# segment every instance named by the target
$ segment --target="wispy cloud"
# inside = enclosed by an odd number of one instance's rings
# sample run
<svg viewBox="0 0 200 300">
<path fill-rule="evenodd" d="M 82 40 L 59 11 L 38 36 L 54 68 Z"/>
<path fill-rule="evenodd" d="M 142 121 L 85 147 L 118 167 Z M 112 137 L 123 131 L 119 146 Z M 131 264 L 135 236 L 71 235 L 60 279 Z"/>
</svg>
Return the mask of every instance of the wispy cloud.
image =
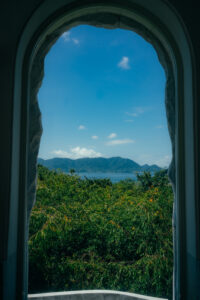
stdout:
<svg viewBox="0 0 200 300">
<path fill-rule="evenodd" d="M 159 166 L 160 167 L 168 167 L 171 161 L 171 155 L 158 156 L 150 154 L 140 154 L 137 160 L 141 165 L 148 164 L 150 165 L 155 164 Z"/>
<path fill-rule="evenodd" d="M 71 37 L 70 39 L 71 32 L 70 31 L 66 31 L 68 32 L 65 32 L 61 35 L 62 39 L 66 42 L 70 41 Z"/>
<path fill-rule="evenodd" d="M 170 155 L 166 155 L 164 156 L 159 159 L 155 161 L 155 164 L 161 167 L 168 167 L 171 161 L 171 156 Z"/>
<path fill-rule="evenodd" d="M 93 134 L 92 139 L 97 140 L 98 138 L 98 136 L 94 135 Z"/>
<path fill-rule="evenodd" d="M 112 133 L 107 137 L 110 139 L 112 139 L 116 137 L 118 135 L 116 133 Z"/>
<path fill-rule="evenodd" d="M 129 60 L 130 59 L 126 56 L 123 56 L 119 63 L 118 62 L 118 67 L 122 69 L 130 69 Z"/>
<path fill-rule="evenodd" d="M 106 145 L 111 146 L 119 145 L 126 144 L 134 143 L 135 141 L 131 139 L 115 139 L 117 140 L 112 140 L 106 143 Z"/>
<path fill-rule="evenodd" d="M 126 114 L 133 117 L 137 117 L 138 115 L 138 113 L 133 113 L 127 112 Z"/>
<path fill-rule="evenodd" d="M 66 32 L 64 32 L 61 36 L 65 43 L 66 42 L 72 42 L 77 45 L 81 42 L 76 38 L 71 38 L 71 32 L 69 31 Z"/>
<path fill-rule="evenodd" d="M 60 157 L 64 158 L 68 157 L 69 153 L 65 151 L 61 150 L 55 150 L 50 153 L 56 156 L 56 157 Z"/>
<path fill-rule="evenodd" d="M 95 150 L 77 146 L 78 147 L 71 148 L 69 152 L 61 150 L 56 150 L 52 151 L 52 154 L 56 156 L 56 157 L 69 158 L 73 159 L 84 158 L 88 157 L 89 158 L 101 157 L 103 155 L 99 152 L 96 152 Z"/>
<path fill-rule="evenodd" d="M 80 125 L 78 128 L 78 130 L 85 130 L 87 128 L 83 125 Z"/>
<path fill-rule="evenodd" d="M 127 115 L 133 117 L 137 117 L 142 114 L 147 110 L 147 107 L 134 107 L 132 110 L 132 112 L 126 112 Z"/>
<path fill-rule="evenodd" d="M 163 129 L 165 127 L 162 125 L 158 125 L 154 128 L 159 129 Z"/>
<path fill-rule="evenodd" d="M 77 38 L 72 38 L 72 40 L 74 43 L 74 44 L 78 45 L 80 42 Z"/>
<path fill-rule="evenodd" d="M 129 120 L 125 120 L 125 122 L 133 122 L 133 120 L 131 119 L 127 119 Z"/>
</svg>

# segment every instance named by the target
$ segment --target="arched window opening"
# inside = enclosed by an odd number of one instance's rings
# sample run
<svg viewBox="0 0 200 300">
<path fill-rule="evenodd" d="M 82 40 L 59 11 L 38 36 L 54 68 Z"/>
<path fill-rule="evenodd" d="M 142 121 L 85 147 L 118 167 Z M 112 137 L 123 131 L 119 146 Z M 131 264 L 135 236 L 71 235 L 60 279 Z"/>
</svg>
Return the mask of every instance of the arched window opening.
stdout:
<svg viewBox="0 0 200 300">
<path fill-rule="evenodd" d="M 173 262 L 172 227 L 171 223 L 172 213 L 173 193 L 164 168 L 168 168 L 171 158 L 171 144 L 168 136 L 167 121 L 165 115 L 165 98 L 168 106 L 168 89 L 165 96 L 165 76 L 154 49 L 138 35 L 130 31 L 120 29 L 110 30 L 83 25 L 64 32 L 47 56 L 43 83 L 38 96 L 44 124 L 44 137 L 39 156 L 50 160 L 39 159 L 39 165 L 37 199 L 30 225 L 30 282 L 31 292 L 36 292 L 56 290 L 107 289 L 126 291 L 163 297 L 172 297 L 172 272 Z M 61 171 L 50 171 L 42 166 Z M 167 84 L 171 85 L 167 72 Z M 99 175 L 109 179 L 98 179 Z"/>
<path fill-rule="evenodd" d="M 9 201 L 6 205 L 6 213 L 3 222 L 6 234 L 3 238 L 3 246 L 6 261 L 3 265 L 4 280 L 2 294 L 4 299 L 25 299 L 27 295 L 27 281 L 28 277 L 27 258 L 28 221 L 35 198 L 37 157 L 41 131 L 40 114 L 37 102 L 37 95 L 43 76 L 43 66 L 45 55 L 61 34 L 72 27 L 82 24 L 93 25 L 108 28 L 118 28 L 129 29 L 140 34 L 155 47 L 161 63 L 166 73 L 166 108 L 169 131 L 172 143 L 172 162 L 169 169 L 169 173 L 173 186 L 175 197 L 173 217 L 174 251 L 174 268 L 173 299 L 182 298 L 187 299 L 199 297 L 199 249 L 198 176 L 198 145 L 197 134 L 198 122 L 195 107 L 197 107 L 197 76 L 196 61 L 199 57 L 195 53 L 190 34 L 187 29 L 187 25 L 181 17 L 181 9 L 179 14 L 173 5 L 164 0 L 148 1 L 139 0 L 121 1 L 92 1 L 79 2 L 73 0 L 69 1 L 43 1 L 35 10 L 31 16 L 27 14 L 26 25 L 18 30 L 18 45 L 13 53 L 13 62 L 15 56 L 15 75 L 10 77 L 13 95 L 12 110 L 13 117 L 10 131 L 12 138 L 12 144 L 10 150 L 10 167 L 9 196 Z M 99 295 L 104 298 L 108 295 L 100 291 Z"/>
</svg>

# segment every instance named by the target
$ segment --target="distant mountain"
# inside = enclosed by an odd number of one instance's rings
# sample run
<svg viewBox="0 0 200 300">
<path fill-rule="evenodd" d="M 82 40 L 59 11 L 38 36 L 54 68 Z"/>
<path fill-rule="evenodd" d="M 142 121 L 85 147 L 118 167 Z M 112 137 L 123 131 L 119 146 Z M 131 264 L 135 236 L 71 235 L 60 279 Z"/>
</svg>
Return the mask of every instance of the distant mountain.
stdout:
<svg viewBox="0 0 200 300">
<path fill-rule="evenodd" d="M 136 172 L 145 171 L 156 172 L 162 169 L 156 165 L 152 165 L 150 166 L 146 164 L 141 166 L 132 160 L 119 157 L 105 158 L 99 157 L 101 158 L 82 158 L 73 160 L 68 158 L 54 158 L 45 160 L 38 157 L 38 163 L 50 169 L 59 169 L 65 172 L 69 172 L 72 168 L 78 173 L 95 173 L 99 172 L 106 173 L 132 173 Z"/>
<path fill-rule="evenodd" d="M 143 171 L 156 172 L 162 169 L 163 168 L 161 168 L 154 164 L 152 165 L 144 164 L 146 165 L 141 166 L 142 170 Z"/>
</svg>

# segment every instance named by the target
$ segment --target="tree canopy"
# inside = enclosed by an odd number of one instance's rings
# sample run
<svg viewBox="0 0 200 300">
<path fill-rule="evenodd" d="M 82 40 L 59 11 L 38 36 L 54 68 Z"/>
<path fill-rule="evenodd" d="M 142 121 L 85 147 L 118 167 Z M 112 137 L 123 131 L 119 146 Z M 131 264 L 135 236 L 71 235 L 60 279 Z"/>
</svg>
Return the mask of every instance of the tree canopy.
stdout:
<svg viewBox="0 0 200 300">
<path fill-rule="evenodd" d="M 44 167 L 39 165 L 38 170 L 37 199 L 31 214 L 29 236 L 29 292 L 55 291 L 63 290 L 100 289 L 109 289 L 132 292 L 160 297 L 172 298 L 172 280 L 173 258 L 172 231 L 172 216 L 173 196 L 172 189 L 165 172 L 160 171 L 153 176 L 149 173 L 138 175 L 138 181 L 124 180 L 114 184 L 108 179 L 81 179 L 73 172 L 69 175 L 59 172 L 51 171 Z"/>
</svg>

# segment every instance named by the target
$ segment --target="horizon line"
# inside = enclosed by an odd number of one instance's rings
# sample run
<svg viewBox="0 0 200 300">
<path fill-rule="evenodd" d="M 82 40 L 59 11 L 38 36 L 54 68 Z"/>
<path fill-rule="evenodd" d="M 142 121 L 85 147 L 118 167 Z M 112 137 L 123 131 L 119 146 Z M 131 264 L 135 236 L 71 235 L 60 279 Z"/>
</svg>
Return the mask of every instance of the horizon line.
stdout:
<svg viewBox="0 0 200 300">
<path fill-rule="evenodd" d="M 46 158 L 38 157 L 37 159 L 47 160 L 56 159 L 54 158 L 63 159 L 77 160 L 82 159 L 97 159 L 101 158 L 106 159 L 116 158 L 127 159 L 132 161 L 136 163 L 140 166 L 146 166 L 144 165 L 152 166 L 156 166 L 162 169 L 167 169 L 170 167 L 168 166 L 163 166 L 165 167 L 160 166 L 157 164 L 156 163 L 150 164 L 147 163 L 141 164 L 132 159 L 128 158 L 126 158 L 119 156 L 105 157 L 101 156 L 99 157 L 84 157 L 76 158 L 62 157 L 58 157 Z"/>
</svg>

